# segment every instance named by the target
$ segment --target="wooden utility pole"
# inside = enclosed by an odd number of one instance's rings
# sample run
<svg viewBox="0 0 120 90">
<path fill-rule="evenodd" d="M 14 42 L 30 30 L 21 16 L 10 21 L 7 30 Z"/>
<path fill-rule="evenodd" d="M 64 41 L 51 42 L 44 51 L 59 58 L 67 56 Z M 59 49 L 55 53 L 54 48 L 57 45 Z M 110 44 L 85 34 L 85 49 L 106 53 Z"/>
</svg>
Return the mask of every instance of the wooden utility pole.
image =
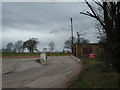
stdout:
<svg viewBox="0 0 120 90">
<path fill-rule="evenodd" d="M 77 31 L 77 35 L 78 39 L 77 43 L 80 44 L 80 35 Z"/>
<path fill-rule="evenodd" d="M 71 20 L 71 35 L 72 41 L 71 39 L 72 46 L 71 44 L 72 54 L 73 52 L 73 28 L 72 21 L 72 17 Z"/>
</svg>

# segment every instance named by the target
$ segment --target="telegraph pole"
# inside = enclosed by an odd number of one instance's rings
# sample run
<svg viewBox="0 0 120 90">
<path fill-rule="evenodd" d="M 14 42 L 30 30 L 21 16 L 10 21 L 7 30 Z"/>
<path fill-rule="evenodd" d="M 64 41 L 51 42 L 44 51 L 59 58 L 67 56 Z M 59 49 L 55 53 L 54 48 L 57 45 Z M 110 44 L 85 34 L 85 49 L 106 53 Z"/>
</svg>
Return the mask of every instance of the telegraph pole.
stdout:
<svg viewBox="0 0 120 90">
<path fill-rule="evenodd" d="M 80 42 L 80 35 L 77 31 L 78 43 L 79 45 Z"/>
<path fill-rule="evenodd" d="M 72 17 L 71 20 L 71 35 L 72 41 L 71 39 L 72 46 L 71 44 L 72 54 L 73 52 L 73 28 L 72 21 Z"/>
</svg>

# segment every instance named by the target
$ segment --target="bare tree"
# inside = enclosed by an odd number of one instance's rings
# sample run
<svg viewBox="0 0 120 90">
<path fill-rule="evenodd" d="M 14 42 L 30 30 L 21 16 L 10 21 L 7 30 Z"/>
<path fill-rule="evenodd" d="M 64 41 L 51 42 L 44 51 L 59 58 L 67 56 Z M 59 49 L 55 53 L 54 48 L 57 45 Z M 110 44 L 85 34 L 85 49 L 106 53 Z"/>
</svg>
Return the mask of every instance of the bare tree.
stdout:
<svg viewBox="0 0 120 90">
<path fill-rule="evenodd" d="M 73 44 L 88 43 L 89 43 L 89 40 L 86 39 L 79 36 L 79 35 L 77 31 L 78 38 L 73 37 Z M 69 39 L 65 41 L 64 46 L 64 48 L 71 49 L 72 51 L 72 41 L 71 43 L 72 39 L 71 36 Z"/>
<path fill-rule="evenodd" d="M 37 45 L 39 42 L 37 38 L 32 38 L 28 40 L 23 43 L 23 48 L 27 48 L 29 51 L 30 52 L 34 52 L 35 49 L 36 51 Z"/>
<path fill-rule="evenodd" d="M 14 48 L 16 52 L 22 52 L 23 41 L 19 40 L 21 41 L 17 41 L 14 45 Z"/>
<path fill-rule="evenodd" d="M 53 42 L 49 42 L 48 46 L 50 51 L 53 52 L 55 48 L 55 43 Z"/>
<path fill-rule="evenodd" d="M 77 32 L 77 42 L 75 43 L 79 44 L 84 43 L 89 43 L 89 40 L 84 38 L 83 37 L 83 33 L 79 32 Z"/>
<path fill-rule="evenodd" d="M 69 38 L 69 39 L 65 41 L 64 46 L 64 48 L 71 49 L 72 49 L 72 37 Z M 77 40 L 74 36 L 73 38 L 73 43 L 74 45 L 77 41 Z"/>
<path fill-rule="evenodd" d="M 10 42 L 7 44 L 6 51 L 8 52 L 12 52 L 13 48 L 13 44 L 14 43 Z"/>
<path fill-rule="evenodd" d="M 120 30 L 120 24 L 119 26 L 120 22 L 120 1 L 116 2 L 98 2 L 94 1 L 95 4 L 100 8 L 101 8 L 101 10 L 103 14 L 103 15 L 100 14 L 98 9 L 97 11 L 91 4 L 86 1 L 86 3 L 90 9 L 92 11 L 90 12 L 87 11 L 86 13 L 82 12 L 80 12 L 80 13 L 91 17 L 96 19 L 99 23 L 102 29 L 98 29 L 100 33 L 100 35 L 102 35 L 102 39 L 104 40 L 100 40 L 102 41 L 101 44 L 105 50 L 113 60 L 112 63 L 118 72 L 120 72 L 120 59 L 119 55 L 120 51 L 120 32 L 119 28 Z M 103 32 L 105 35 L 105 37 L 103 38 L 104 34 L 103 36 Z M 101 33 L 102 31 L 102 34 Z"/>
<path fill-rule="evenodd" d="M 89 43 L 89 40 L 84 38 L 80 38 L 80 43 Z"/>
</svg>

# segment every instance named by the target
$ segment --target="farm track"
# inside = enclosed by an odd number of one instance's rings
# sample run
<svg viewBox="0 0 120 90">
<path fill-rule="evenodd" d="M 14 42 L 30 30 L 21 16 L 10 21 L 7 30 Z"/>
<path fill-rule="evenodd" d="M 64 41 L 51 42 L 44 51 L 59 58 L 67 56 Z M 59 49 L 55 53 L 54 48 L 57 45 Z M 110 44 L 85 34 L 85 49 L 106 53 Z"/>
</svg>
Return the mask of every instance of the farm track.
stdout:
<svg viewBox="0 0 120 90">
<path fill-rule="evenodd" d="M 18 72 L 11 73 L 7 74 L 3 74 L 3 80 L 2 78 L 3 84 L 3 88 L 67 88 L 70 84 L 70 82 L 74 80 L 76 78 L 80 71 L 82 67 L 81 61 L 76 58 L 71 57 L 73 56 L 49 56 L 47 61 L 47 65 L 43 65 L 39 67 L 38 66 L 33 68 L 28 69 Z M 15 59 L 13 59 L 13 60 L 21 62 L 26 62 L 26 65 L 28 65 L 27 61 L 28 62 L 35 60 L 34 61 L 38 58 L 33 58 L 31 61 L 31 58 L 26 58 L 28 59 L 22 58 L 23 59 L 17 58 Z M 12 62 L 12 59 L 11 60 Z"/>
</svg>

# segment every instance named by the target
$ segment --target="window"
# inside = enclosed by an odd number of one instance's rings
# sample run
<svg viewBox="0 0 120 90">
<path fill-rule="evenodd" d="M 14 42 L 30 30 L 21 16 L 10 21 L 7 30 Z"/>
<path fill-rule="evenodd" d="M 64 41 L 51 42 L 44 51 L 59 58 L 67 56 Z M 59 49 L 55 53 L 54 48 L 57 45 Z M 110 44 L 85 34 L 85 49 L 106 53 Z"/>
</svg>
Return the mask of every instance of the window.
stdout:
<svg viewBox="0 0 120 90">
<path fill-rule="evenodd" d="M 82 48 L 82 53 L 84 54 L 88 54 L 92 53 L 92 48 Z"/>
</svg>

